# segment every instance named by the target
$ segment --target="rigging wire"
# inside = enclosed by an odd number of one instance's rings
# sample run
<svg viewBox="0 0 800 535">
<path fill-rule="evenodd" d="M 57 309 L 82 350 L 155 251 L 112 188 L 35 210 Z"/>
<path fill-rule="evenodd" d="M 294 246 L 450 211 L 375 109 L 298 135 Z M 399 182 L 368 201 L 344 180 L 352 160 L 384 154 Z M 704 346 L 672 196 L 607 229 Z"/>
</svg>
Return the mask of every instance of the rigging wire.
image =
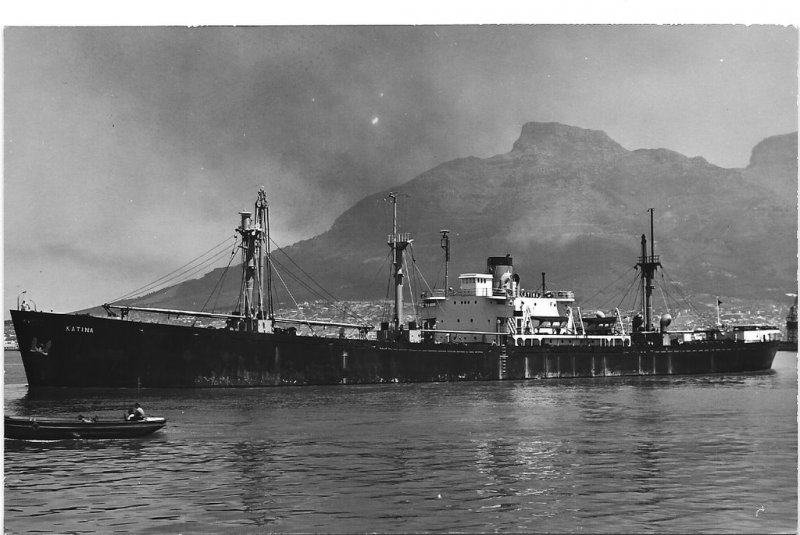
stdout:
<svg viewBox="0 0 800 535">
<path fill-rule="evenodd" d="M 392 277 L 387 278 L 387 286 L 383 304 L 382 319 L 386 321 L 391 321 L 390 304 L 390 295 L 392 283 Z M 392 260 L 392 251 L 390 250 L 387 255 L 389 262 L 393 261 Z"/>
<path fill-rule="evenodd" d="M 708 314 L 699 311 L 691 300 L 683 292 L 680 284 L 677 283 L 666 270 L 662 269 L 663 276 L 666 276 L 671 285 L 679 296 L 682 303 L 701 320 L 711 325 L 715 324 L 715 320 L 710 320 Z"/>
<path fill-rule="evenodd" d="M 667 313 L 671 313 L 670 310 L 669 303 L 667 302 L 667 298 L 664 291 L 664 284 L 659 284 L 658 287 L 664 303 Z M 663 276 L 663 272 L 662 275 L 662 281 L 664 280 Z"/>
<path fill-rule="evenodd" d="M 414 256 L 413 245 L 410 245 L 410 252 L 411 256 L 412 264 L 416 273 L 422 280 L 424 284 L 428 291 L 432 293 L 433 291 L 425 278 L 416 261 Z"/>
<path fill-rule="evenodd" d="M 199 266 L 194 269 L 190 271 L 188 270 L 184 272 L 185 276 L 182 282 L 189 279 L 193 277 L 197 274 L 202 272 L 218 260 L 224 257 L 227 251 L 222 250 L 213 257 L 208 260 L 205 265 Z"/>
<path fill-rule="evenodd" d="M 270 242 L 274 244 L 276 248 L 270 253 L 270 263 L 273 267 L 277 264 L 296 280 L 308 291 L 315 297 L 322 300 L 329 301 L 327 300 L 337 301 L 336 297 L 334 296 L 301 267 L 294 260 L 286 251 L 270 238 Z M 294 267 L 301 271 L 312 283 L 316 285 L 316 289 L 303 281 L 283 264 L 274 258 L 276 252 L 282 253 Z"/>
<path fill-rule="evenodd" d="M 210 293 L 208 298 L 201 309 L 201 311 L 205 311 L 205 309 L 211 299 L 216 292 L 216 298 L 214 302 L 214 305 L 211 310 L 214 311 L 218 302 L 219 298 L 221 294 L 221 289 L 230 267 L 236 255 L 236 248 L 231 252 L 230 258 L 215 286 Z"/>
<path fill-rule="evenodd" d="M 444 269 L 444 262 L 443 262 L 439 265 L 439 269 L 434 280 L 435 280 L 434 286 L 431 290 L 432 293 L 435 290 L 436 286 L 440 280 L 441 279 L 444 286 L 444 279 L 443 281 L 442 276 Z M 447 288 L 444 288 L 445 292 L 446 292 Z"/>
<path fill-rule="evenodd" d="M 629 298 L 629 295 L 633 294 L 633 301 L 630 307 L 626 312 L 636 311 L 640 310 L 640 307 L 637 307 L 639 296 L 639 292 L 634 290 L 638 285 L 639 279 L 636 275 L 628 287 L 625 293 L 619 301 L 616 308 L 625 310 L 626 307 L 623 306 L 624 302 Z"/>
<path fill-rule="evenodd" d="M 202 269 L 210 263 L 214 263 L 221 252 L 215 252 L 211 258 L 204 260 L 197 266 L 191 267 L 195 263 L 218 249 L 229 242 L 230 236 L 205 252 L 167 274 L 149 283 L 112 300 L 108 303 L 114 303 L 126 299 L 141 297 L 144 292 L 151 293 L 160 286 L 168 283 L 183 275 L 187 272 L 193 269 Z"/>
<path fill-rule="evenodd" d="M 632 267 L 623 272 L 619 277 L 609 284 L 602 288 L 586 299 L 582 299 L 582 302 L 588 303 L 599 295 L 603 293 L 610 288 L 618 283 L 623 277 L 628 276 L 631 272 L 636 270 L 636 268 Z M 636 278 L 633 279 L 636 280 Z"/>
<path fill-rule="evenodd" d="M 371 282 L 375 280 L 380 272 L 385 271 L 388 266 L 389 262 L 391 258 L 391 254 L 387 254 L 384 258 L 383 262 L 376 270 L 369 282 L 371 283 Z"/>
<path fill-rule="evenodd" d="M 185 270 L 171 278 L 165 280 L 159 285 L 151 286 L 146 293 L 138 296 L 132 296 L 131 299 L 140 299 L 157 292 L 189 280 L 199 273 L 203 272 L 212 267 L 214 263 L 225 255 L 227 251 L 221 251 L 213 257 L 209 259 L 201 265 L 191 268 Z M 114 301 L 115 302 L 123 298 L 121 298 Z"/>
<path fill-rule="evenodd" d="M 283 285 L 287 293 L 293 302 L 294 302 L 295 306 L 302 316 L 305 323 L 313 335 L 314 334 L 314 330 L 304 312 L 299 306 L 285 282 L 279 271 L 273 266 L 274 272 Z M 273 263 L 272 259 L 270 259 L 270 263 Z"/>
<path fill-rule="evenodd" d="M 122 299 L 128 298 L 157 287 L 160 283 L 164 284 L 178 277 L 195 268 L 190 266 L 213 251 L 224 245 L 228 241 L 229 237 L 189 262 L 156 280 L 149 283 L 139 288 L 127 293 L 111 302 L 113 303 Z M 203 266 L 214 262 L 221 252 L 216 252 L 212 258 L 205 260 L 198 266 L 201 270 Z"/>
<path fill-rule="evenodd" d="M 318 282 L 300 266 L 296 263 L 288 253 L 273 240 L 270 237 L 270 240 L 277 248 L 272 252 L 273 256 L 275 252 L 281 252 L 291 263 L 294 266 L 314 284 L 318 287 L 319 290 L 328 297 L 320 297 L 325 300 L 338 301 L 338 299 L 323 286 Z M 315 295 L 320 295 L 319 293 L 315 293 Z"/>
<path fill-rule="evenodd" d="M 155 280 L 110 301 L 114 303 L 126 299 L 137 299 L 164 289 L 172 285 L 181 283 L 215 263 L 227 254 L 227 244 L 230 238 L 224 240 L 180 267 Z M 277 247 L 272 254 L 279 252 L 283 254 L 293 266 L 303 274 L 310 283 L 306 282 L 285 265 L 277 261 L 274 257 L 269 260 L 269 265 L 276 269 L 280 267 L 300 284 L 307 291 L 313 296 L 337 307 L 345 317 L 353 318 L 364 323 L 366 319 L 348 307 L 335 304 L 339 300 L 300 266 L 295 261 L 286 251 L 270 238 L 269 241 Z M 235 243 L 229 259 L 220 277 L 204 303 L 201 310 L 206 310 L 210 301 L 214 298 L 214 310 L 222 294 L 223 283 L 235 258 L 238 244 L 237 238 L 234 234 Z M 278 273 L 285 290 L 297 308 L 297 303 L 290 291 L 285 279 Z M 372 278 L 373 281 L 384 268 L 391 255 L 387 255 L 382 264 L 376 271 Z M 409 283 L 413 284 L 414 271 L 410 271 Z M 386 211 L 389 207 L 385 202 L 381 205 Z M 415 267 L 418 273 L 419 269 L 414 262 Z M 423 281 L 427 284 L 420 272 Z M 241 307 L 241 302 L 236 305 Z M 224 246 L 224 250 L 219 249 Z"/>
<path fill-rule="evenodd" d="M 408 268 L 408 260 L 406 255 L 402 255 L 403 263 L 405 271 L 409 273 L 409 278 L 408 276 L 409 284 L 409 291 L 412 309 L 416 313 L 417 309 L 416 308 L 414 296 L 415 292 L 413 291 L 414 279 L 411 275 L 414 272 Z"/>
<path fill-rule="evenodd" d="M 277 274 L 279 268 L 283 269 L 285 274 L 293 279 L 310 294 L 314 297 L 329 304 L 348 317 L 360 322 L 367 322 L 367 319 L 355 312 L 341 305 L 334 301 L 332 301 L 318 290 L 306 282 L 298 275 L 290 270 L 284 265 L 274 258 L 270 258 L 270 263 Z M 285 281 L 282 277 L 281 279 L 287 292 L 297 307 L 297 304 L 287 286 Z"/>
<path fill-rule="evenodd" d="M 300 276 L 293 272 L 285 265 L 273 257 L 269 262 L 276 271 L 280 268 L 284 270 L 285 274 L 293 279 L 314 298 L 326 301 L 329 299 L 317 289 L 306 282 Z"/>
<path fill-rule="evenodd" d="M 312 282 L 313 282 L 319 290 L 316 290 L 296 276 L 288 270 L 286 271 L 307 290 L 313 295 L 319 299 L 325 301 L 331 305 L 339 309 L 350 317 L 366 323 L 367 319 L 355 312 L 349 311 L 345 308 L 337 304 L 339 300 L 330 292 L 310 275 L 301 267 L 294 260 L 287 252 L 270 238 L 270 241 L 274 244 L 276 248 L 274 252 L 279 251 L 299 270 Z"/>
</svg>

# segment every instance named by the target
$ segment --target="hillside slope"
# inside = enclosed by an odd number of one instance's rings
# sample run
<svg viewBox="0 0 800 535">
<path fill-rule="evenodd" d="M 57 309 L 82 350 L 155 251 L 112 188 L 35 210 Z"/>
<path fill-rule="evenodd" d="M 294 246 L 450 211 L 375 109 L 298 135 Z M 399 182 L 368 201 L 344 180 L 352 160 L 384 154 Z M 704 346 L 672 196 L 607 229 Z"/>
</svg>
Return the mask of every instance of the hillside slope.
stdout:
<svg viewBox="0 0 800 535">
<path fill-rule="evenodd" d="M 797 133 L 769 138 L 756 145 L 747 169 L 726 169 L 715 166 L 700 157 L 690 158 L 666 149 L 626 150 L 604 133 L 560 124 L 526 123 L 510 152 L 483 159 L 470 157 L 444 163 L 395 188 L 400 195 L 398 205 L 401 231 L 413 233 L 413 254 L 429 286 L 443 287 L 443 262 L 439 229 L 450 229 L 452 252 L 450 286 L 455 286 L 458 272 L 483 271 L 486 256 L 511 254 L 524 287 L 537 287 L 546 271 L 549 286 L 574 289 L 578 297 L 594 295 L 633 266 L 640 251 L 640 234 L 649 233 L 648 208 L 655 208 L 655 246 L 669 278 L 679 283 L 685 295 L 715 295 L 779 301 L 796 287 L 797 259 Z M 293 260 L 339 299 L 377 299 L 387 296 L 388 267 L 386 237 L 391 231 L 391 206 L 384 201 L 387 191 L 365 197 L 340 216 L 326 233 L 285 248 Z M 148 304 L 194 308 L 203 305 L 219 275 L 212 274 L 148 298 Z M 220 303 L 234 303 L 239 280 L 227 281 Z M 306 299 L 309 294 L 293 289 L 295 298 Z M 276 253 L 275 260 L 288 265 L 286 258 Z M 273 214 L 285 208 L 275 206 Z"/>
</svg>

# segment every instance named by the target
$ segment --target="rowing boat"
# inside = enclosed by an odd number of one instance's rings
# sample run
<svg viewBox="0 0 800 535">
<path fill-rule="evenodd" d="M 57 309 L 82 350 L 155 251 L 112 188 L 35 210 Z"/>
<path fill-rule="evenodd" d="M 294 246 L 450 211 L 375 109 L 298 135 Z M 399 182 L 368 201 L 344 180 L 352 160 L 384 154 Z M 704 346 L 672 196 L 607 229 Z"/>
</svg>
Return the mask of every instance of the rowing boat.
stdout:
<svg viewBox="0 0 800 535">
<path fill-rule="evenodd" d="M 144 419 L 135 421 L 119 420 L 103 420 L 84 418 L 73 419 L 63 418 L 50 418 L 5 416 L 4 435 L 6 439 L 37 440 L 92 439 L 121 439 L 138 437 L 150 434 L 164 427 L 166 423 L 166 419 L 162 417 L 148 417 Z"/>
</svg>

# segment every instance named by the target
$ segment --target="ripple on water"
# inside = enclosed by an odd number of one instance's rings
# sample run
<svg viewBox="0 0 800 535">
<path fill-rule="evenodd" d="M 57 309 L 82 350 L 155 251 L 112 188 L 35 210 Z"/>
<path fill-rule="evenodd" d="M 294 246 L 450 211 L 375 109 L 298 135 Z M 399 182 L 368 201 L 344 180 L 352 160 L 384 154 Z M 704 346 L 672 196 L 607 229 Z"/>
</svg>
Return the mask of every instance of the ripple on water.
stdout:
<svg viewBox="0 0 800 535">
<path fill-rule="evenodd" d="M 795 367 L 781 364 L 772 374 L 744 376 L 445 384 L 198 391 L 141 390 L 134 394 L 150 413 L 168 417 L 168 427 L 151 437 L 129 441 L 5 442 L 5 528 L 8 532 L 213 533 L 222 531 L 323 532 L 515 531 L 520 532 L 794 532 L 797 521 L 797 388 Z M 29 414 L 119 413 L 132 397 L 131 391 L 76 392 L 50 397 L 27 397 L 25 388 L 5 390 L 6 412 Z"/>
</svg>

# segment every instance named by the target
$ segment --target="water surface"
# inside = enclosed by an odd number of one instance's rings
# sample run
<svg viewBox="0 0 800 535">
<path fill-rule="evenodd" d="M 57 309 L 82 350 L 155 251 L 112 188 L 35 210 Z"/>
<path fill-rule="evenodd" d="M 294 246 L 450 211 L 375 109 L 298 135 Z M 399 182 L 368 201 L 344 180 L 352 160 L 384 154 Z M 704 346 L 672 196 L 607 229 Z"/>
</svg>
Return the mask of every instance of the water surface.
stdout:
<svg viewBox="0 0 800 535">
<path fill-rule="evenodd" d="M 29 443 L 5 440 L 5 532 L 10 533 L 117 532 L 121 533 L 314 532 L 541 532 L 768 533 L 797 531 L 797 380 L 796 353 L 779 353 L 772 371 L 758 374 L 465 383 L 405 384 L 198 390 L 117 389 L 28 391 L 17 352 L 6 352 L 5 403 L 6 414 L 119 417 L 132 402 L 139 401 L 150 414 L 168 418 L 167 428 L 150 437 L 120 441 L 70 441 Z"/>
</svg>

